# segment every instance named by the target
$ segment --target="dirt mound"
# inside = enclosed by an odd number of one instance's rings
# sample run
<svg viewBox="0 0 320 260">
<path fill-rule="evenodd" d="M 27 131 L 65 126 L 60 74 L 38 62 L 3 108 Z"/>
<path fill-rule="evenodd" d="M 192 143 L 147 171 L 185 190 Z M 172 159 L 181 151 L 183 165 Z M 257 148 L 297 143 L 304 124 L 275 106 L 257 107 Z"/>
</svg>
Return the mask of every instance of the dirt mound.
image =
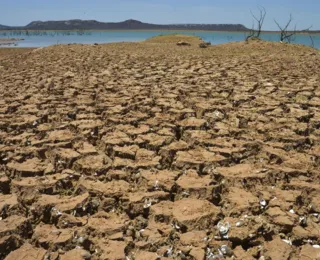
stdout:
<svg viewBox="0 0 320 260">
<path fill-rule="evenodd" d="M 320 54 L 315 50 L 307 47 L 261 41 L 235 43 L 199 48 L 199 40 L 193 36 L 159 36 L 141 43 L 123 43 L 100 45 L 58 45 L 33 51 L 29 49 L 0 50 L 0 258 L 17 259 L 21 256 L 32 259 L 231 259 L 315 259 L 320 255 L 320 176 Z M 191 46 L 182 47 L 175 44 L 180 41 L 190 42 Z"/>
<path fill-rule="evenodd" d="M 187 35 L 172 34 L 168 34 L 166 35 L 162 35 L 153 37 L 144 41 L 147 43 L 173 43 L 175 44 L 179 42 L 186 42 L 192 44 L 198 44 L 204 41 L 199 37 Z"/>
</svg>

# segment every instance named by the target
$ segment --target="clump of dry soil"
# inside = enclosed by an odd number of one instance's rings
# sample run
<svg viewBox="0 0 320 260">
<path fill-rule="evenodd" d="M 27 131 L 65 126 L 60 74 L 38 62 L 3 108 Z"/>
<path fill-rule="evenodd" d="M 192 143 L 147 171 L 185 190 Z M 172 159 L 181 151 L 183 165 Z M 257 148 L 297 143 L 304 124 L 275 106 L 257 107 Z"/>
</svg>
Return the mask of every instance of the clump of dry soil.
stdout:
<svg viewBox="0 0 320 260">
<path fill-rule="evenodd" d="M 139 43 L 120 43 L 101 45 L 61 45 L 32 50 L 28 49 L 0 50 L 0 259 L 172 259 L 319 259 L 320 229 L 320 54 L 308 47 L 265 42 L 233 43 L 201 49 L 197 46 L 199 39 L 169 38 L 163 36 Z M 176 41 L 189 41 L 191 46 L 176 46 Z"/>
</svg>

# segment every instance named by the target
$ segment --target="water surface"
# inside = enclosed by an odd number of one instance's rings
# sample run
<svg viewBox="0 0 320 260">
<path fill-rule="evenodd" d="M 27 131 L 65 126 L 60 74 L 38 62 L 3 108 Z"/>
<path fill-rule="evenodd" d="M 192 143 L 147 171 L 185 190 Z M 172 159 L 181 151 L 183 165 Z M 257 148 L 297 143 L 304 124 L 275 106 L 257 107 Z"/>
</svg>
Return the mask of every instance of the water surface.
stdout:
<svg viewBox="0 0 320 260">
<path fill-rule="evenodd" d="M 27 33 L 24 31 L 0 31 L 0 38 L 21 38 L 26 39 L 17 43 L 15 47 L 43 47 L 58 44 L 81 43 L 86 44 L 99 43 L 124 42 L 133 42 L 142 41 L 151 37 L 167 34 L 182 34 L 198 36 L 214 45 L 230 42 L 239 41 L 243 41 L 246 37 L 246 33 L 232 32 L 221 32 L 199 31 L 163 31 L 157 30 L 159 31 L 72 31 L 68 32 L 62 31 L 43 31 L 41 32 L 35 31 Z M 300 34 L 295 36 L 293 43 L 297 43 L 312 46 L 311 36 L 314 43 L 314 47 L 320 49 L 320 34 L 315 34 L 311 35 L 305 34 Z M 264 33 L 261 38 L 265 40 L 274 41 L 279 41 L 279 34 L 275 33 Z"/>
</svg>

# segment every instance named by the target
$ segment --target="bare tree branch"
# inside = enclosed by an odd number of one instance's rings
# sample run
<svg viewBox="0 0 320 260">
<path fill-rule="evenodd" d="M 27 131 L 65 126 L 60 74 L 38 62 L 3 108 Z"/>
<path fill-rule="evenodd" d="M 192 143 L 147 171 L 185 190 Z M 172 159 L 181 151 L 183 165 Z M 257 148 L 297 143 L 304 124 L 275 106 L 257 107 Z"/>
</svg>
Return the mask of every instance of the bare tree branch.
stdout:
<svg viewBox="0 0 320 260">
<path fill-rule="evenodd" d="M 288 21 L 284 27 L 281 27 L 279 23 L 274 19 L 274 21 L 278 27 L 280 31 L 280 42 L 285 42 L 285 41 L 289 43 L 293 42 L 295 40 L 295 36 L 297 32 L 296 28 L 296 24 L 293 31 L 288 31 L 288 28 L 293 20 L 292 15 L 291 13 Z M 310 26 L 310 27 L 304 30 L 300 30 L 303 31 L 307 31 L 313 26 Z"/>
<path fill-rule="evenodd" d="M 310 35 L 309 35 L 311 42 L 311 47 L 314 48 L 314 40 L 312 36 Z"/>
<path fill-rule="evenodd" d="M 257 27 L 254 31 L 254 24 L 252 30 L 250 30 L 250 34 L 248 35 L 246 40 L 248 40 L 253 37 L 255 37 L 259 38 L 261 34 L 262 28 L 266 15 L 266 9 L 264 7 L 260 6 L 259 9 L 259 16 L 255 15 L 252 11 L 251 9 L 250 12 L 252 16 L 257 23 Z"/>
</svg>

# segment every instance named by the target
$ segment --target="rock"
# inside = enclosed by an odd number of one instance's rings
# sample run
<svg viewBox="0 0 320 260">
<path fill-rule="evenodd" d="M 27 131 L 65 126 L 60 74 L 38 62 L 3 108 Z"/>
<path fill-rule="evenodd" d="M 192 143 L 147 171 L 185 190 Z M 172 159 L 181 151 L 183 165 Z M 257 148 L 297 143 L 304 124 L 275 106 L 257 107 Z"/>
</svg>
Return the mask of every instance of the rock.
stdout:
<svg viewBox="0 0 320 260">
<path fill-rule="evenodd" d="M 199 46 L 201 48 L 207 48 L 208 46 L 208 45 L 204 43 L 200 43 Z"/>
<path fill-rule="evenodd" d="M 191 46 L 191 44 L 187 42 L 181 41 L 177 42 L 177 45 L 180 46 Z"/>
</svg>

